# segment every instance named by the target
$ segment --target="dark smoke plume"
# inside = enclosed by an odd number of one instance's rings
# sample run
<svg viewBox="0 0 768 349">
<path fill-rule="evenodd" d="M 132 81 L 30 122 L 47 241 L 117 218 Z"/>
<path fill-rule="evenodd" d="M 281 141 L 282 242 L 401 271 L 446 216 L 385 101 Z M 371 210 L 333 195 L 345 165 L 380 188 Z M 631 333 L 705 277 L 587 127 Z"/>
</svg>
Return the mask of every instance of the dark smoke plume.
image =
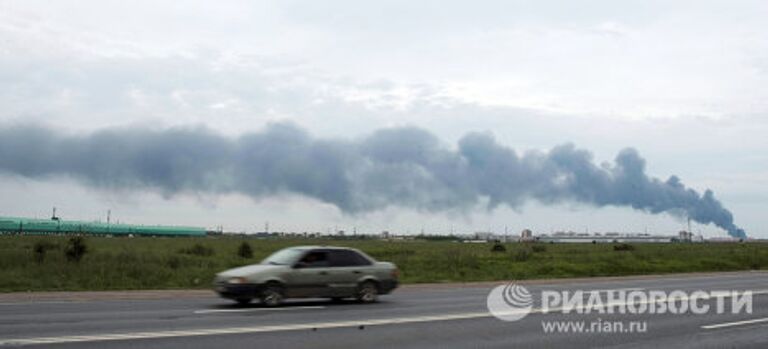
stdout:
<svg viewBox="0 0 768 349">
<path fill-rule="evenodd" d="M 663 181 L 645 174 L 645 160 L 632 148 L 621 150 L 612 165 L 594 165 L 591 153 L 568 144 L 556 147 L 547 153 L 533 152 L 518 155 L 513 149 L 499 144 L 490 134 L 472 133 L 463 136 L 455 150 L 446 147 L 427 131 L 415 128 L 382 129 L 364 138 L 352 141 L 314 138 L 295 126 L 284 124 L 273 124 L 261 131 L 231 139 L 202 128 L 183 128 L 158 131 L 146 129 L 107 129 L 84 136 L 66 136 L 45 128 L 34 126 L 17 126 L 0 128 L 0 172 L 30 177 L 69 175 L 99 188 L 152 188 L 168 195 L 186 191 L 219 193 L 234 192 L 260 197 L 286 192 L 302 194 L 334 205 L 348 213 L 376 210 L 392 205 L 432 211 L 471 207 L 486 198 L 491 208 L 504 204 L 515 207 L 530 199 L 546 203 L 573 201 L 599 206 L 627 206 L 650 213 L 664 212 L 705 224 L 712 223 L 738 238 L 745 238 L 745 232 L 734 224 L 732 214 L 707 190 L 703 195 L 684 186 L 675 175 Z"/>
</svg>

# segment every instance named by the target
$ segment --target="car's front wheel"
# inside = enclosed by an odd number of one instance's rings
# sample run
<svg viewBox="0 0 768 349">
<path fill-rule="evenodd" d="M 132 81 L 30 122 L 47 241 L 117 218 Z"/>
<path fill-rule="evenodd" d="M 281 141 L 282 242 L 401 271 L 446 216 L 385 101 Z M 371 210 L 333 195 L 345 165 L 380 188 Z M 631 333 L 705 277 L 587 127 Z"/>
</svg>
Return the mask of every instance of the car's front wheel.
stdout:
<svg viewBox="0 0 768 349">
<path fill-rule="evenodd" d="M 284 296 L 284 291 L 282 285 L 272 282 L 267 284 L 261 294 L 260 300 L 263 305 L 270 307 L 278 306 L 283 302 Z"/>
<path fill-rule="evenodd" d="M 376 283 L 371 281 L 364 281 L 358 288 L 356 298 L 359 302 L 366 303 L 375 303 L 378 299 L 378 288 Z"/>
</svg>

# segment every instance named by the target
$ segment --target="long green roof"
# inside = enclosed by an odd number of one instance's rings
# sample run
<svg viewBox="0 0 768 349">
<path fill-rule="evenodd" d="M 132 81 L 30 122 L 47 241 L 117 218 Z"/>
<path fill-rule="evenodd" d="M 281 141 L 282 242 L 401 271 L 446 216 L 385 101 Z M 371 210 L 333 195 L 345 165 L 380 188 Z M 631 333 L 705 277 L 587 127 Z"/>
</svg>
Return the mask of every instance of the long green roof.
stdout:
<svg viewBox="0 0 768 349">
<path fill-rule="evenodd" d="M 76 221 L 26 218 L 18 217 L 0 217 L 0 232 L 11 232 L 35 234 L 66 233 L 104 234 L 117 235 L 126 235 L 130 234 L 139 235 L 172 235 L 201 236 L 206 234 L 206 229 L 198 227 L 180 226 L 144 225 L 103 223 L 99 222 Z"/>
</svg>

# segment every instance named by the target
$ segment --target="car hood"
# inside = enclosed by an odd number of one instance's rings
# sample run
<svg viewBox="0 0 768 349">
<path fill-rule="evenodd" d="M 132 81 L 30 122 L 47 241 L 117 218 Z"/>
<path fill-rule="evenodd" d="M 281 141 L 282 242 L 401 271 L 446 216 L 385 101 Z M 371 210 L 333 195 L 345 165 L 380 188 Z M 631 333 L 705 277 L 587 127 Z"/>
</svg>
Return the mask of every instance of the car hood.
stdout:
<svg viewBox="0 0 768 349">
<path fill-rule="evenodd" d="M 217 278 L 242 277 L 247 277 L 259 273 L 275 271 L 277 270 L 286 268 L 286 266 L 280 265 L 258 264 L 253 264 L 255 265 L 250 265 L 227 270 L 217 274 Z"/>
</svg>

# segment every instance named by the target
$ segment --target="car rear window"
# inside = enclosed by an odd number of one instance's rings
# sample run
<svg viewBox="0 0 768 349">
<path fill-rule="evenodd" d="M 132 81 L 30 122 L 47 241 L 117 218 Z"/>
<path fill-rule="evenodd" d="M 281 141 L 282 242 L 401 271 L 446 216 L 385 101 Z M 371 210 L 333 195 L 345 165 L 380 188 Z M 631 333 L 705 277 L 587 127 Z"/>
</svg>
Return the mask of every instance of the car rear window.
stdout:
<svg viewBox="0 0 768 349">
<path fill-rule="evenodd" d="M 337 250 L 333 251 L 330 251 L 330 257 L 331 266 L 337 267 L 354 266 L 370 265 L 371 263 L 369 260 L 358 253 L 354 251 L 348 250 Z"/>
</svg>

